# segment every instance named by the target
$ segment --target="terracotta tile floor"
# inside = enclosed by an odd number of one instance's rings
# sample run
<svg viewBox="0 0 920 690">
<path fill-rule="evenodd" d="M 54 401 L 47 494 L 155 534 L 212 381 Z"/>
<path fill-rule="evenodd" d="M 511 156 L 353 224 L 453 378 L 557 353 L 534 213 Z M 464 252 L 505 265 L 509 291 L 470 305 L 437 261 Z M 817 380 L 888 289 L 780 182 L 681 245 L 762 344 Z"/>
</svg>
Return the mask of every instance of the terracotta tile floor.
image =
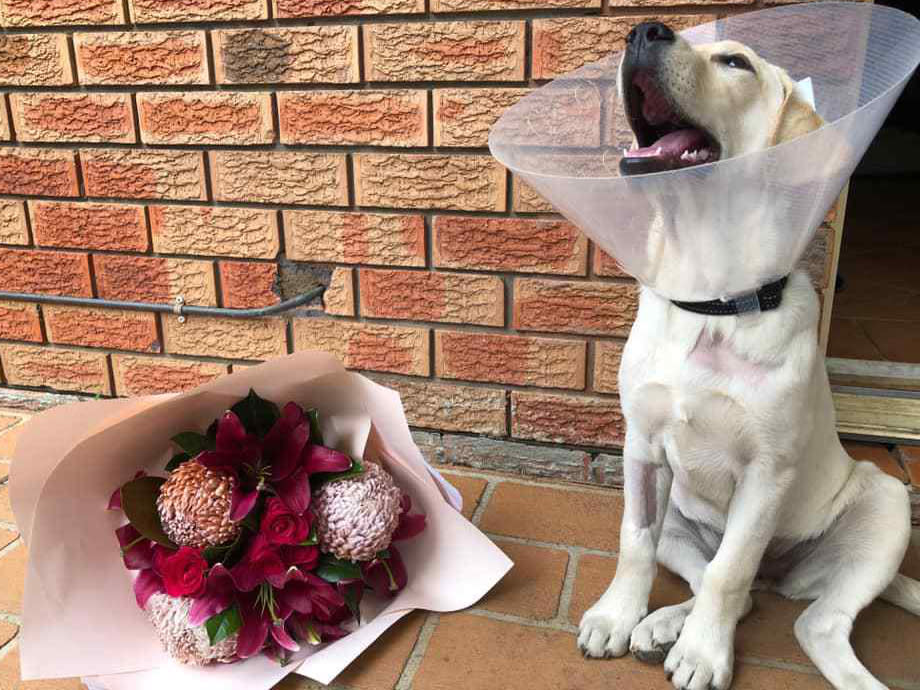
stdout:
<svg viewBox="0 0 920 690">
<path fill-rule="evenodd" d="M 464 495 L 465 511 L 517 564 L 508 576 L 473 609 L 447 616 L 416 611 L 391 629 L 335 682 L 337 690 L 469 690 L 500 688 L 504 690 L 585 690 L 619 688 L 626 690 L 667 690 L 670 686 L 659 667 L 648 666 L 631 659 L 586 662 L 574 648 L 578 619 L 606 587 L 616 568 L 617 528 L 623 500 L 617 491 L 547 482 L 526 481 L 516 477 L 446 468 L 445 473 Z M 795 642 L 792 625 L 805 604 L 787 601 L 768 593 L 755 593 L 755 607 L 738 628 L 735 690 L 815 690 L 829 688 Z M 883 603 L 875 603 L 858 619 L 852 639 L 864 663 L 890 686 L 904 690 L 920 690 L 920 666 L 915 655 L 920 634 L 920 620 Z M 81 690 L 78 679 L 23 683 L 18 680 L 18 624 L 26 557 L 9 509 L 6 485 L 0 483 L 0 690 Z M 920 482 L 920 452 L 862 444 L 847 445 L 854 457 L 871 460 L 903 481 L 909 482 L 907 467 Z M 663 570 L 652 593 L 651 608 L 680 602 L 690 594 L 685 582 Z M 0 409 L 0 463 L 9 459 L 26 416 Z M 920 529 L 902 570 L 920 578 Z M 280 690 L 315 690 L 319 685 L 291 675 L 277 686 Z"/>
</svg>

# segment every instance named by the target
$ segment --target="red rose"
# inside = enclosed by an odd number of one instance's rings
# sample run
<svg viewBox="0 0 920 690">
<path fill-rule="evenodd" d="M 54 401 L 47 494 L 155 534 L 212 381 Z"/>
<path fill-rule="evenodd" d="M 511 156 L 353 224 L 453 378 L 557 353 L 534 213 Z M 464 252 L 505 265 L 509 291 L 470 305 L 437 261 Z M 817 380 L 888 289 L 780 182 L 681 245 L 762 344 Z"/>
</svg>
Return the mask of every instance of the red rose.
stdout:
<svg viewBox="0 0 920 690">
<path fill-rule="evenodd" d="M 161 577 L 168 595 L 174 597 L 188 596 L 195 597 L 204 593 L 206 582 L 205 575 L 208 565 L 200 549 L 185 546 L 176 551 L 171 550 L 160 547 L 156 548 L 154 558 L 154 569 Z"/>
<path fill-rule="evenodd" d="M 306 514 L 298 515 L 290 510 L 281 499 L 272 496 L 266 503 L 266 507 L 261 521 L 260 532 L 266 538 L 268 542 L 277 545 L 292 545 L 299 544 L 309 538 L 310 528 L 310 523 Z"/>
</svg>

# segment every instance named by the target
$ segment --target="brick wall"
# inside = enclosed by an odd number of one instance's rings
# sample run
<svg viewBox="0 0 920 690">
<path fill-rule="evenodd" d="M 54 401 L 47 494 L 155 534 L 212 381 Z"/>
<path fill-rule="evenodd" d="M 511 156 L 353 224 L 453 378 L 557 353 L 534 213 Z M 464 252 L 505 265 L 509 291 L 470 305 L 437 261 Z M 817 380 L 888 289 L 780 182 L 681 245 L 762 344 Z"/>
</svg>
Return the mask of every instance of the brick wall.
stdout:
<svg viewBox="0 0 920 690">
<path fill-rule="evenodd" d="M 630 26 L 647 17 L 662 18 L 678 28 L 766 5 L 757 0 L 142 0 L 0 0 L 0 290 L 161 302 L 181 296 L 190 304 L 248 307 L 270 305 L 317 279 L 330 285 L 323 301 L 293 316 L 254 321 L 190 318 L 185 322 L 144 313 L 0 303 L 0 361 L 4 385 L 123 396 L 187 388 L 239 366 L 295 350 L 323 348 L 400 390 L 421 444 L 440 461 L 609 483 L 618 481 L 623 424 L 615 385 L 619 356 L 636 309 L 637 288 L 614 263 L 487 154 L 487 131 L 500 112 L 542 82 L 621 47 Z M 827 287 L 832 229 L 826 228 L 807 259 L 818 288 Z"/>
</svg>

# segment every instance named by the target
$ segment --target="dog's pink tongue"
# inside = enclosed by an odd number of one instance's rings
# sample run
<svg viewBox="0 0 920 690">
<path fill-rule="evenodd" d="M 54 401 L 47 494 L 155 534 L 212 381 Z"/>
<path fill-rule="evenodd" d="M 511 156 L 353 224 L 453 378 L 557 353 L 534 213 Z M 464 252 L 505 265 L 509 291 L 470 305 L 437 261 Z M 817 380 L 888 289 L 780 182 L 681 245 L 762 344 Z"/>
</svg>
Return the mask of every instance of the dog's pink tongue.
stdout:
<svg viewBox="0 0 920 690">
<path fill-rule="evenodd" d="M 671 158 L 678 159 L 686 152 L 692 152 L 706 147 L 706 137 L 699 129 L 684 129 L 667 134 L 649 147 L 638 148 L 628 152 L 628 158 Z"/>
</svg>

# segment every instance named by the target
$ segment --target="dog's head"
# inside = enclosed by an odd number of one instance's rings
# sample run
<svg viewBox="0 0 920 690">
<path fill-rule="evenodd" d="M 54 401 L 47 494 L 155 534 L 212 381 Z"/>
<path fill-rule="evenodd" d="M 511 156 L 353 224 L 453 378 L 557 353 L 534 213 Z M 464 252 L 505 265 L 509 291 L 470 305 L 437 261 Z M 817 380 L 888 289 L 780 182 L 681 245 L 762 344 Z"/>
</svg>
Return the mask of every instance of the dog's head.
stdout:
<svg viewBox="0 0 920 690">
<path fill-rule="evenodd" d="M 783 69 L 767 62 L 745 45 L 731 41 L 694 46 L 660 22 L 646 22 L 635 27 L 627 38 L 627 47 L 620 68 L 620 95 L 629 124 L 636 138 L 636 145 L 623 159 L 620 170 L 625 174 L 637 174 L 686 168 L 761 150 L 795 138 L 820 127 L 824 122 L 797 91 L 794 82 Z"/>
</svg>

